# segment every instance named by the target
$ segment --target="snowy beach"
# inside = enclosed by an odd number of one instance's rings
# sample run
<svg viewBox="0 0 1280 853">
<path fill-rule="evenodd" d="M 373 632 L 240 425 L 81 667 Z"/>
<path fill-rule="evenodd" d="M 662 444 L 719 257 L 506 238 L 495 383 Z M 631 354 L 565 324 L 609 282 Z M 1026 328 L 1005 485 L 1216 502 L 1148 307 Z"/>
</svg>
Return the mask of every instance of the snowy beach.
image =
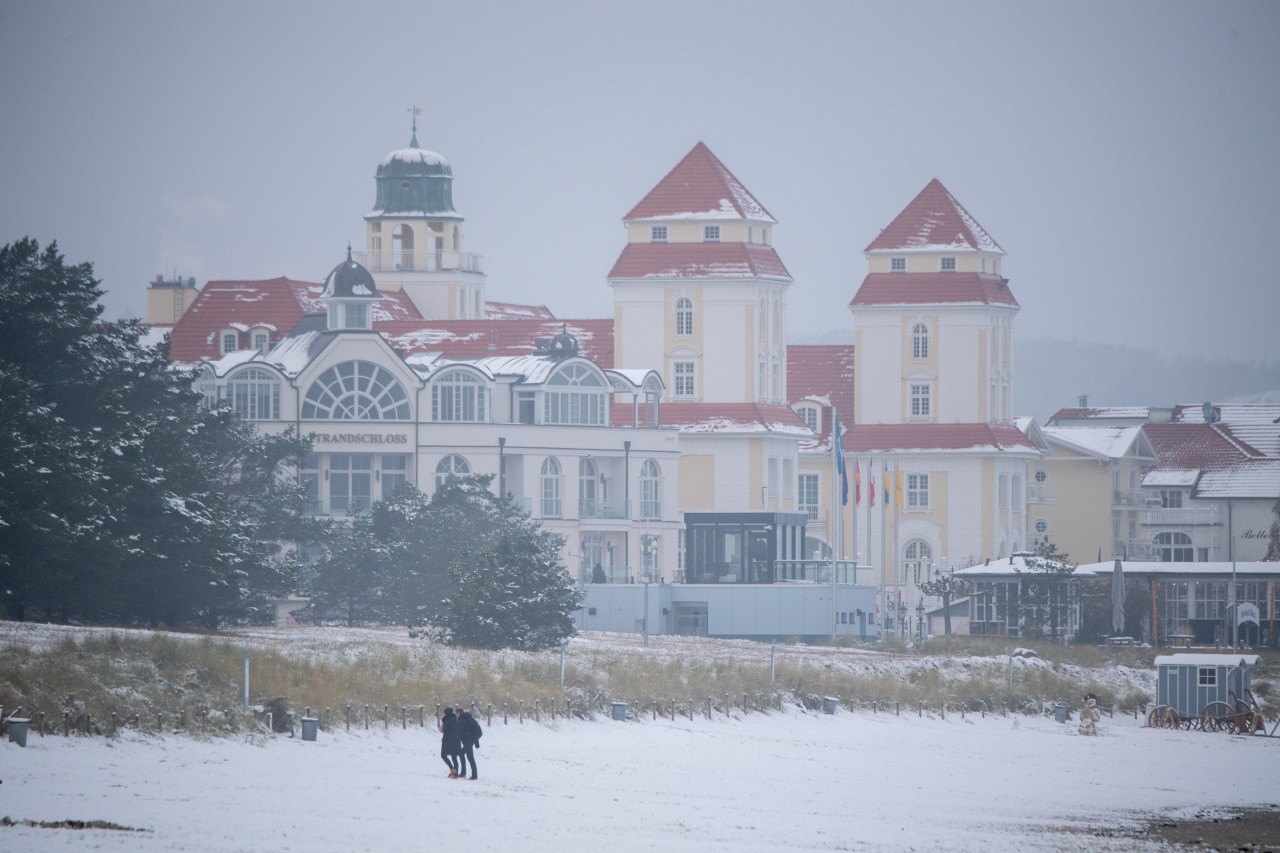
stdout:
<svg viewBox="0 0 1280 853">
<path fill-rule="evenodd" d="M 323 730 L 315 743 L 280 735 L 214 740 L 128 735 L 116 740 L 32 735 L 26 748 L 0 743 L 0 814 L 14 821 L 101 821 L 137 830 L 44 828 L 27 824 L 0 828 L 0 845 L 13 850 L 342 851 L 419 849 L 545 851 L 608 849 L 612 851 L 941 850 L 1167 850 L 1151 841 L 1071 835 L 1073 829 L 1134 826 L 1151 813 L 1185 818 L 1207 806 L 1269 804 L 1280 796 L 1272 771 L 1280 757 L 1280 739 L 1147 729 L 1131 717 L 1103 718 L 1098 737 L 1085 737 L 1050 717 L 839 713 L 827 716 L 788 705 L 783 712 L 698 718 L 508 723 L 496 717 L 482 740 L 479 781 L 448 780 L 433 730 Z"/>
</svg>

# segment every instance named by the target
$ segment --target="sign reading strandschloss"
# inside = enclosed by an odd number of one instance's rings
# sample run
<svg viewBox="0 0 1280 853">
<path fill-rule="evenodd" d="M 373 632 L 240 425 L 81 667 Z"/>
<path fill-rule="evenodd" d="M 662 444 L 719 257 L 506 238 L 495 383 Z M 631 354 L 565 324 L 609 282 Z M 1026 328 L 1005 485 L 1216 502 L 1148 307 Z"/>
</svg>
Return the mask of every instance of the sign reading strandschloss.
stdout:
<svg viewBox="0 0 1280 853">
<path fill-rule="evenodd" d="M 409 444 L 409 436 L 402 434 L 351 433 L 335 434 L 312 432 L 306 436 L 314 444 L 327 444 L 331 443 L 350 444 Z"/>
</svg>

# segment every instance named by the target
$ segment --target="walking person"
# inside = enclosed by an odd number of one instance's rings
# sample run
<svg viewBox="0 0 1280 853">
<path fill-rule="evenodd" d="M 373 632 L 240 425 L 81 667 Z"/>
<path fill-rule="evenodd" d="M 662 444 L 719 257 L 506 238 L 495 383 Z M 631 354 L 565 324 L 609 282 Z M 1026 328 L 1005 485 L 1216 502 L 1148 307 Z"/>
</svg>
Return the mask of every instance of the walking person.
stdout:
<svg viewBox="0 0 1280 853">
<path fill-rule="evenodd" d="M 462 750 L 460 757 L 460 775 L 465 777 L 468 760 L 470 762 L 471 774 L 469 779 L 473 780 L 477 779 L 477 768 L 474 749 L 479 747 L 479 743 L 482 733 L 482 729 L 480 725 L 470 712 L 463 710 L 458 721 L 458 728 Z"/>
<path fill-rule="evenodd" d="M 461 751 L 461 745 L 458 730 L 458 720 L 451 707 L 445 707 L 438 729 L 442 733 L 441 752 L 441 758 L 449 769 L 449 778 L 459 778 L 458 758 Z"/>
</svg>

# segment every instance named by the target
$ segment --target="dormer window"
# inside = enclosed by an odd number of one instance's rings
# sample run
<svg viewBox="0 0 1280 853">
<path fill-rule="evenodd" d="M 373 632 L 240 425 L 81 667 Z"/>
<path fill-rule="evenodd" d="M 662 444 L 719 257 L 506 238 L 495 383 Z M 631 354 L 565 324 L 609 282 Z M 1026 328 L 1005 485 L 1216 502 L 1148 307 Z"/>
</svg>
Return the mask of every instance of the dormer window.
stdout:
<svg viewBox="0 0 1280 853">
<path fill-rule="evenodd" d="M 746 242 L 749 244 L 753 243 L 753 226 L 748 226 L 747 231 L 747 238 Z"/>
<path fill-rule="evenodd" d="M 820 424 L 820 418 L 818 408 L 812 405 L 805 405 L 797 408 L 797 413 L 807 426 L 815 433 L 819 432 Z"/>
<path fill-rule="evenodd" d="M 265 353 L 269 350 L 270 337 L 267 331 L 259 329 L 254 331 L 252 335 L 252 344 L 254 349 L 261 353 Z"/>
<path fill-rule="evenodd" d="M 900 256 L 898 257 L 892 257 L 890 263 L 890 271 L 896 273 L 902 273 L 906 272 L 906 256 Z"/>
<path fill-rule="evenodd" d="M 767 226 L 762 228 L 762 242 L 765 246 L 769 244 L 769 231 Z"/>
<path fill-rule="evenodd" d="M 665 225 L 653 225 L 651 228 L 651 242 L 658 243 L 663 243 L 667 242 L 668 236 L 668 227 Z"/>
<path fill-rule="evenodd" d="M 940 271 L 945 272 L 956 272 L 956 257 L 941 257 Z"/>
<path fill-rule="evenodd" d="M 221 354 L 225 355 L 239 350 L 239 333 L 233 330 L 228 330 L 221 333 Z"/>
<path fill-rule="evenodd" d="M 704 228 L 704 242 L 720 242 L 720 225 L 706 225 Z"/>
</svg>

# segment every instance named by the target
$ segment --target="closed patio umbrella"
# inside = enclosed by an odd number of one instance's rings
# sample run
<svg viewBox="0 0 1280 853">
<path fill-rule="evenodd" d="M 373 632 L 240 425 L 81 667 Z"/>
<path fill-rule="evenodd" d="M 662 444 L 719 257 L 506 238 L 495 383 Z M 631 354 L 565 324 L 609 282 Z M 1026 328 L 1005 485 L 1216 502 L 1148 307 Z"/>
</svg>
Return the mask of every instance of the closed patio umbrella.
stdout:
<svg viewBox="0 0 1280 853">
<path fill-rule="evenodd" d="M 1112 618 L 1113 636 L 1119 636 L 1123 634 L 1125 623 L 1124 605 L 1125 601 L 1125 585 L 1122 562 L 1118 557 L 1114 563 L 1111 593 L 1112 605 Z"/>
</svg>

